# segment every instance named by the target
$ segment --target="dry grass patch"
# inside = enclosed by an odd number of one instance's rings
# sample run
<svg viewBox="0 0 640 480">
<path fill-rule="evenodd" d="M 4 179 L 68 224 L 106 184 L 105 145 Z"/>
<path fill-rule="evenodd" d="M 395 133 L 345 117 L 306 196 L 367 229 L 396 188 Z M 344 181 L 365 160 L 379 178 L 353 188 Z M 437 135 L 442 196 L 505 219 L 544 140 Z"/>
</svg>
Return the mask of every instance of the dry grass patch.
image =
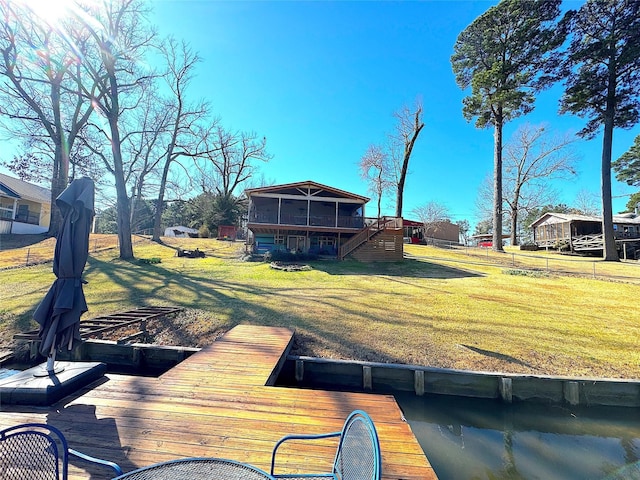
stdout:
<svg viewBox="0 0 640 480">
<path fill-rule="evenodd" d="M 161 258 L 159 265 L 118 261 L 116 251 L 92 253 L 87 264 L 85 292 L 90 309 L 87 318 L 146 305 L 176 305 L 188 308 L 185 314 L 155 326 L 154 337 L 159 343 L 201 346 L 214 341 L 221 333 L 240 323 L 293 327 L 297 333 L 296 354 L 467 369 L 527 373 L 640 378 L 640 317 L 637 312 L 637 285 L 572 275 L 529 276 L 504 274 L 505 266 L 481 262 L 462 253 L 417 246 L 415 258 L 392 264 L 365 264 L 353 261 L 335 262 L 311 262 L 311 271 L 287 272 L 271 269 L 267 263 L 240 261 L 243 244 L 199 239 L 165 239 L 164 246 L 148 242 L 134 246 L 137 258 Z M 10 341 L 10 332 L 25 329 L 35 308 L 53 279 L 49 265 L 5 271 L 0 289 L 0 325 L 4 341 Z M 193 259 L 175 256 L 175 248 L 197 248 L 208 254 L 206 258 Z"/>
</svg>

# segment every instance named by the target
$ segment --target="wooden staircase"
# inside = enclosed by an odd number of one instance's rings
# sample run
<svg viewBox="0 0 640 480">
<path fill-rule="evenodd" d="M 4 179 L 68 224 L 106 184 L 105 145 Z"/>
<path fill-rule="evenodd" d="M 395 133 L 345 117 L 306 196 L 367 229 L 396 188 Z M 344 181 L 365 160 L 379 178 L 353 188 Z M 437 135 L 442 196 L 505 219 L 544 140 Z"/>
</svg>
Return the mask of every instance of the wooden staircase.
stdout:
<svg viewBox="0 0 640 480">
<path fill-rule="evenodd" d="M 348 255 L 367 242 L 379 233 L 388 229 L 402 229 L 402 218 L 385 216 L 377 219 L 372 223 L 366 226 L 355 235 L 348 240 L 339 248 L 338 255 L 339 260 L 343 260 Z"/>
</svg>

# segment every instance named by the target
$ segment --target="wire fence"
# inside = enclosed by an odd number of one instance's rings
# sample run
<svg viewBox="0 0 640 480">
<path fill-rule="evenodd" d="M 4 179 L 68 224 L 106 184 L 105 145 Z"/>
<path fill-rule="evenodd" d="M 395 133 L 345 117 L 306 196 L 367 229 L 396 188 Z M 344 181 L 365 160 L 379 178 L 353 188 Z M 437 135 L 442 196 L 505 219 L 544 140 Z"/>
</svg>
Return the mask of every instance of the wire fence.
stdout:
<svg viewBox="0 0 640 480">
<path fill-rule="evenodd" d="M 23 247 L 15 248 L 0 249 L 0 270 L 30 266 L 52 262 L 54 255 L 56 239 L 50 238 L 33 245 Z M 91 234 L 89 240 L 89 253 L 97 253 L 119 248 L 119 243 L 117 235 L 97 234 Z M 133 236 L 132 241 L 134 245 L 151 241 L 147 237 Z"/>
<path fill-rule="evenodd" d="M 594 278 L 629 281 L 640 284 L 640 261 L 634 260 L 623 260 L 619 262 L 605 262 L 599 257 L 588 257 L 561 254 L 554 251 L 541 251 L 531 252 L 507 249 L 503 252 L 497 252 L 489 248 L 470 246 L 464 246 L 451 242 L 432 242 L 428 244 L 456 253 L 455 258 L 438 257 L 437 255 L 415 255 L 421 258 L 427 258 L 464 263 L 480 263 L 489 266 L 502 266 L 506 268 L 534 271 L 540 271 L 557 274 L 586 276 Z"/>
</svg>

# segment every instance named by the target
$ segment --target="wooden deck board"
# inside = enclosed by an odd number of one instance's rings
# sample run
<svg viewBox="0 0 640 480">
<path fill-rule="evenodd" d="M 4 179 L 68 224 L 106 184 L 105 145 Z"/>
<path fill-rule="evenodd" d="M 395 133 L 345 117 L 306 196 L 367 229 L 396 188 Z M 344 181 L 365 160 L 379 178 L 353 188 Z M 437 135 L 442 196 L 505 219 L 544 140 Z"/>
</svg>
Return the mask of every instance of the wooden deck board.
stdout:
<svg viewBox="0 0 640 480">
<path fill-rule="evenodd" d="M 72 448 L 115 461 L 126 471 L 161 461 L 190 456 L 224 457 L 250 463 L 265 470 L 269 470 L 272 446 L 284 435 L 292 433 L 306 434 L 339 431 L 347 415 L 354 409 L 364 409 L 373 419 L 379 434 L 383 459 L 383 479 L 388 480 L 412 480 L 435 479 L 435 475 L 392 396 L 265 386 L 292 342 L 293 334 L 289 329 L 240 325 L 234 328 L 213 344 L 204 348 L 158 378 L 111 375 L 50 407 L 1 406 L 0 421 L 2 427 L 29 421 L 46 422 L 58 427 L 65 433 Z M 283 451 L 278 464 L 292 473 L 314 469 L 321 471 L 329 468 L 336 448 L 331 439 L 317 445 L 293 452 Z M 109 478 L 106 471 L 99 469 L 86 470 L 86 464 L 73 463 L 70 469 L 70 480 Z"/>
</svg>

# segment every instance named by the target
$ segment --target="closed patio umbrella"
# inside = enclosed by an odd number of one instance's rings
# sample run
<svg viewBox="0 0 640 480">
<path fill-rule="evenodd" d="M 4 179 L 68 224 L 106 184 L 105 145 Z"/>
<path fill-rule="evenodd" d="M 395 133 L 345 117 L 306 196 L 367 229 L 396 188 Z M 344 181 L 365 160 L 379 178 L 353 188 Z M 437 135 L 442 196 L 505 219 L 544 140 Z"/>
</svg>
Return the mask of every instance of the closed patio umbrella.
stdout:
<svg viewBox="0 0 640 480">
<path fill-rule="evenodd" d="M 89 235 L 94 214 L 94 183 L 90 178 L 84 177 L 72 181 L 69 185 L 56 199 L 56 205 L 60 208 L 63 219 L 63 223 L 58 235 L 54 252 L 53 269 L 56 279 L 34 313 L 34 318 L 39 325 L 40 352 L 48 357 L 47 370 L 52 371 L 56 350 L 64 347 L 71 350 L 75 341 L 80 340 L 79 325 L 81 315 L 88 310 L 82 286 L 82 275 L 88 255 Z"/>
</svg>

